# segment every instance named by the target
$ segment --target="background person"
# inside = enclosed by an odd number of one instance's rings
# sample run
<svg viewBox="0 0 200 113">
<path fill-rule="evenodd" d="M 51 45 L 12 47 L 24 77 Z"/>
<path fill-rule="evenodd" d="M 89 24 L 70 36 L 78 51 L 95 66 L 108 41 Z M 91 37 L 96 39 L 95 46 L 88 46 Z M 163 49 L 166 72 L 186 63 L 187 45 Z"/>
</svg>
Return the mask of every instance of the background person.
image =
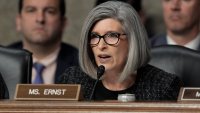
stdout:
<svg viewBox="0 0 200 113">
<path fill-rule="evenodd" d="M 150 49 L 147 35 L 143 25 L 136 11 L 128 4 L 123 2 L 115 1 L 110 1 L 99 5 L 90 11 L 90 12 L 86 19 L 82 29 L 79 51 L 79 60 L 81 68 L 75 66 L 67 69 L 61 77 L 61 83 L 76 84 L 81 84 L 83 89 L 84 98 L 87 100 L 91 99 L 91 96 L 97 76 L 96 74 L 97 70 L 97 67 L 101 65 L 105 66 L 105 71 L 101 79 L 97 84 L 93 99 L 96 100 L 116 100 L 118 95 L 118 94 L 122 94 L 127 93 L 135 94 L 137 100 L 176 100 L 182 83 L 179 78 L 171 74 L 165 72 L 159 69 L 148 64 L 150 57 Z"/>
<path fill-rule="evenodd" d="M 151 39 L 151 46 L 153 47 L 163 45 L 178 45 L 190 48 L 191 49 L 198 50 L 199 52 L 200 48 L 200 26 L 199 28 L 200 22 L 200 13 L 198 12 L 200 9 L 200 1 L 198 0 L 162 0 L 162 5 L 163 11 L 164 21 L 166 25 L 166 34 L 159 36 L 157 36 Z"/>
<path fill-rule="evenodd" d="M 33 68 L 32 79 L 32 83 L 43 83 L 47 84 L 58 83 L 58 78 L 64 71 L 68 67 L 74 65 L 78 65 L 78 53 L 77 49 L 71 46 L 61 42 L 62 38 L 62 34 L 67 23 L 67 20 L 65 16 L 65 0 L 19 0 L 19 13 L 16 18 L 17 30 L 23 35 L 22 42 L 18 42 L 11 45 L 9 47 L 18 48 L 22 48 L 27 50 L 33 53 L 33 60 L 34 66 L 40 67 L 40 71 L 36 71 L 36 68 Z M 39 82 L 34 80 L 37 78 L 37 75 L 42 75 L 42 79 L 41 76 Z"/>
</svg>

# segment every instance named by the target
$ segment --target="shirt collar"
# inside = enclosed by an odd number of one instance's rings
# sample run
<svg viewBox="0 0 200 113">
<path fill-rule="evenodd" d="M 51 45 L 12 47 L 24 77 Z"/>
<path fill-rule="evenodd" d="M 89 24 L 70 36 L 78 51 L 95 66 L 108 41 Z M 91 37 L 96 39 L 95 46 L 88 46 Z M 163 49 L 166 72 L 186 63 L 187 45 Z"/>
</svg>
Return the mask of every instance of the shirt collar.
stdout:
<svg viewBox="0 0 200 113">
<path fill-rule="evenodd" d="M 60 50 L 60 47 L 58 48 L 53 52 L 44 58 L 39 60 L 40 59 L 34 58 L 33 59 L 33 63 L 38 62 L 46 66 L 46 67 L 54 63 L 56 60 Z"/>
<path fill-rule="evenodd" d="M 184 45 L 184 47 L 190 48 L 191 49 L 198 50 L 200 39 L 200 32 L 193 40 Z M 172 39 L 168 34 L 167 36 L 167 43 L 170 45 L 179 45 L 173 40 Z"/>
</svg>

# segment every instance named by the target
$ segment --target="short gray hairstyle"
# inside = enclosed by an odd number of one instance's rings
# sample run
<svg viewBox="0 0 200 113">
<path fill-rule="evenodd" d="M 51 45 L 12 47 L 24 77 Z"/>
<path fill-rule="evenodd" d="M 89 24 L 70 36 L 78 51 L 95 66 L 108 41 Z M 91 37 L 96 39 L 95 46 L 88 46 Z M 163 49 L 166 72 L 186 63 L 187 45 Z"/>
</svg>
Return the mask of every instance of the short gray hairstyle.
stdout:
<svg viewBox="0 0 200 113">
<path fill-rule="evenodd" d="M 117 1 L 108 1 L 97 6 L 90 11 L 83 25 L 80 40 L 79 55 L 79 59 L 80 65 L 83 71 L 93 78 L 96 78 L 97 64 L 96 64 L 92 50 L 89 44 L 91 31 L 96 23 L 99 21 L 104 20 L 102 19 L 112 18 L 119 21 L 122 25 L 122 29 L 123 29 L 127 37 L 129 45 L 128 55 L 127 56 L 127 60 L 124 68 L 121 73 L 119 81 L 122 81 L 132 74 L 136 72 L 138 68 L 139 68 L 147 64 L 150 58 L 150 48 L 146 31 L 137 13 L 133 8 L 132 6 L 126 3 Z"/>
</svg>

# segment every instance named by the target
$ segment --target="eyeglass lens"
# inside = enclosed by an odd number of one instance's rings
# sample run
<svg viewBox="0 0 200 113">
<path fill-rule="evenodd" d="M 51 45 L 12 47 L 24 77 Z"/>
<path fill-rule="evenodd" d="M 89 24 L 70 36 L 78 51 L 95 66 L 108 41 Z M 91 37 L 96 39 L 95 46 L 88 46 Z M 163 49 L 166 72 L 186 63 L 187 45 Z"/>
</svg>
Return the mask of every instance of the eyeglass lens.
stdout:
<svg viewBox="0 0 200 113">
<path fill-rule="evenodd" d="M 90 43 L 92 45 L 97 45 L 100 41 L 101 38 L 103 38 L 105 42 L 106 43 L 110 45 L 117 44 L 119 40 L 119 36 L 122 34 L 115 32 L 110 32 L 108 33 L 104 34 L 106 35 L 101 36 L 95 33 L 91 33 L 91 37 L 89 38 L 91 38 Z"/>
</svg>

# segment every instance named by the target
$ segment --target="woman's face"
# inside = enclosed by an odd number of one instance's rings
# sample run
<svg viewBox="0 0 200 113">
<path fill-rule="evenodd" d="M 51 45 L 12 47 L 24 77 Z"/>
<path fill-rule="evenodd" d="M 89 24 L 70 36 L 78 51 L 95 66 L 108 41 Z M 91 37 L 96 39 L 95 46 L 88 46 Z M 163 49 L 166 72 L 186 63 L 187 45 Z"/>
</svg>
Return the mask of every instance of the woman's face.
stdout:
<svg viewBox="0 0 200 113">
<path fill-rule="evenodd" d="M 92 30 L 91 35 L 92 33 L 91 37 L 90 44 L 95 44 L 93 43 L 98 42 L 99 36 L 101 37 L 99 43 L 95 45 L 91 45 L 92 50 L 94 54 L 95 60 L 97 65 L 104 65 L 107 72 L 108 71 L 121 72 L 124 67 L 125 64 L 127 59 L 128 49 L 128 41 L 124 32 L 122 29 L 122 26 L 120 22 L 116 20 L 111 18 L 106 18 L 108 19 L 101 20 L 95 24 L 95 25 Z M 119 37 L 118 43 L 117 40 L 118 38 L 116 37 Z M 104 39 L 102 39 L 102 38 L 104 35 Z M 107 39 L 105 39 L 106 36 Z"/>
</svg>

